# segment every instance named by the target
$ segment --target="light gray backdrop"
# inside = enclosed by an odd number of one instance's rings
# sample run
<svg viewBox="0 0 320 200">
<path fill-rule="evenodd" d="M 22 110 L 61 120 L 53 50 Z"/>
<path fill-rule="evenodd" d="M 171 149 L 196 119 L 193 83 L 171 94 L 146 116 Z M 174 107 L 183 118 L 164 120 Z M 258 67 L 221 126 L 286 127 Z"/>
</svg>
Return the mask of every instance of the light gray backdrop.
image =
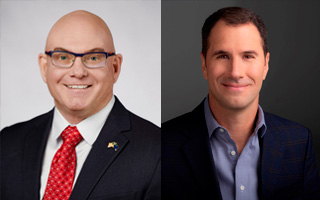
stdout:
<svg viewBox="0 0 320 200">
<path fill-rule="evenodd" d="M 204 99 L 208 92 L 208 86 L 202 75 L 200 55 L 201 47 L 201 28 L 206 18 L 220 8 L 228 6 L 242 6 L 253 10 L 263 18 L 268 30 L 268 46 L 270 53 L 269 73 L 261 91 L 260 104 L 264 110 L 300 123 L 310 128 L 313 133 L 313 140 L 319 167 L 320 165 L 320 128 L 319 124 L 320 98 L 320 90 L 319 86 L 320 76 L 320 1 L 296 0 L 279 1 L 273 0 L 247 1 L 243 0 L 199 1 L 172 1 L 162 0 L 162 17 L 161 21 L 162 41 L 162 122 L 192 110 Z"/>
<path fill-rule="evenodd" d="M 0 129 L 11 124 L 30 119 L 53 108 L 53 100 L 49 93 L 46 85 L 42 80 L 37 61 L 38 54 L 44 51 L 46 38 L 50 29 L 57 20 L 64 15 L 75 10 L 86 10 L 100 16 L 108 25 L 112 32 L 117 52 L 122 54 L 124 58 L 119 79 L 115 85 L 114 92 L 128 109 L 140 116 L 160 126 L 161 116 L 161 16 L 161 0 L 147 1 L 114 1 L 110 0 L 102 1 L 7 1 L 0 1 L 0 15 L 1 19 L 0 40 Z"/>
</svg>

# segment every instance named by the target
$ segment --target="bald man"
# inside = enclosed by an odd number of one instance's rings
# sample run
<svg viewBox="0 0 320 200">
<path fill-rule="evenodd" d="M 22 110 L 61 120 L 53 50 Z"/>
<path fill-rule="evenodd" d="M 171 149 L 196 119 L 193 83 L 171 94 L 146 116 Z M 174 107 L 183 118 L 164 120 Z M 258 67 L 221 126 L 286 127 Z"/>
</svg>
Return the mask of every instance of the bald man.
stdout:
<svg viewBox="0 0 320 200">
<path fill-rule="evenodd" d="M 111 33 L 108 27 L 102 19 L 91 13 L 84 11 L 75 11 L 64 16 L 56 22 L 49 33 L 44 53 L 39 53 L 39 64 L 42 77 L 48 88 L 54 100 L 55 107 L 47 113 L 30 120 L 5 128 L 1 132 L 1 199 L 19 200 L 24 199 L 73 199 L 77 200 L 88 199 L 160 199 L 160 129 L 154 125 L 128 111 L 113 94 L 113 86 L 119 77 L 123 55 L 116 53 Z"/>
</svg>

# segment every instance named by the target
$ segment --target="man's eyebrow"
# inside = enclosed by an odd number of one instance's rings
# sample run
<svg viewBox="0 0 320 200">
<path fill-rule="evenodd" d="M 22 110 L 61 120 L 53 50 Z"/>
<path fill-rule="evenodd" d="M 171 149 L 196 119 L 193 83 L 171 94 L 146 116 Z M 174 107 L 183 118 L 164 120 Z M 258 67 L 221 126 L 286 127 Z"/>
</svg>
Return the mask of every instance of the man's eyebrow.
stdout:
<svg viewBox="0 0 320 200">
<path fill-rule="evenodd" d="M 61 47 L 57 47 L 53 49 L 55 50 L 53 51 L 65 51 L 69 52 L 70 51 Z"/>
<path fill-rule="evenodd" d="M 213 56 L 224 54 L 230 54 L 226 51 L 222 50 L 216 50 L 218 51 L 214 51 Z M 242 54 L 253 54 L 257 56 L 259 54 L 255 51 L 253 50 L 249 50 L 247 51 L 243 51 Z"/>
<path fill-rule="evenodd" d="M 254 54 L 256 56 L 259 54 L 257 52 L 253 50 L 248 50 L 250 51 L 244 51 L 243 54 Z"/>
<path fill-rule="evenodd" d="M 215 51 L 213 52 L 213 56 L 224 54 L 228 54 L 228 52 L 226 51 L 220 50 Z"/>
</svg>

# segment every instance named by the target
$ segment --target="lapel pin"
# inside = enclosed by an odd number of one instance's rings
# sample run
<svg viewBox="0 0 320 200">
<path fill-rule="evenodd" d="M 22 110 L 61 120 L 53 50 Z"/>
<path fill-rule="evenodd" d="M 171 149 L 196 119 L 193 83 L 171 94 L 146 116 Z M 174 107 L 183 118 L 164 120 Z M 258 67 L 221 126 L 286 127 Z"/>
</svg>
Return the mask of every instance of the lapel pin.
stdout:
<svg viewBox="0 0 320 200">
<path fill-rule="evenodd" d="M 109 142 L 108 144 L 108 148 L 114 148 L 115 151 L 117 151 L 119 147 L 117 143 L 115 142 Z"/>
</svg>

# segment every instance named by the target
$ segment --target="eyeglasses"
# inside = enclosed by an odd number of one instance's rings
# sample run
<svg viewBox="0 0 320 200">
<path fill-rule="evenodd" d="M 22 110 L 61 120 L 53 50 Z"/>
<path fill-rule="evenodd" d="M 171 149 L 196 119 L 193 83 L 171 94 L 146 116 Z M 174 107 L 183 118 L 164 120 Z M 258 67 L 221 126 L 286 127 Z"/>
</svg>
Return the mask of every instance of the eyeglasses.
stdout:
<svg viewBox="0 0 320 200">
<path fill-rule="evenodd" d="M 97 68 L 104 67 L 106 63 L 107 57 L 115 55 L 115 53 L 99 52 L 90 52 L 81 54 L 79 53 L 75 53 L 64 51 L 45 51 L 45 54 L 49 55 L 51 57 L 51 61 L 53 65 L 59 67 L 68 68 L 72 67 L 76 58 L 77 57 L 81 57 L 82 62 L 85 67 L 90 68 Z"/>
</svg>

